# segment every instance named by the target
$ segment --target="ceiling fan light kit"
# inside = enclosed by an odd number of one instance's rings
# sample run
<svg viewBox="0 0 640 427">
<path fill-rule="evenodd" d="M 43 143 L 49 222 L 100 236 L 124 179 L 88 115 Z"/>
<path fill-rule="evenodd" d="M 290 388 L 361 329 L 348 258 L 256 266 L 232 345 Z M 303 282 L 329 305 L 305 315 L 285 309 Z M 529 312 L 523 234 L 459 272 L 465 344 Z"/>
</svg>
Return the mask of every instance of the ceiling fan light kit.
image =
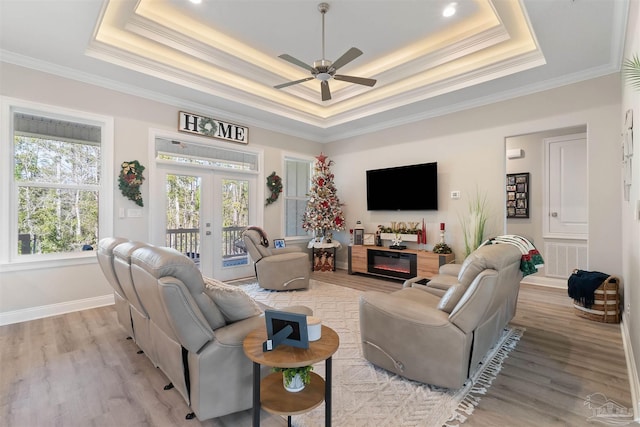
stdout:
<svg viewBox="0 0 640 427">
<path fill-rule="evenodd" d="M 351 48 L 334 62 L 325 59 L 325 28 L 324 17 L 329 8 L 329 3 L 319 3 L 318 8 L 322 16 L 322 59 L 313 62 L 313 66 L 308 65 L 302 61 L 295 58 L 290 55 L 286 54 L 279 55 L 280 58 L 309 71 L 313 76 L 273 86 L 277 89 L 279 89 L 315 79 L 320 80 L 321 94 L 322 101 L 326 101 L 331 99 L 331 95 L 329 85 L 329 80 L 333 79 L 373 87 L 376 83 L 375 79 L 335 74 L 338 69 L 362 55 L 362 51 L 354 47 Z"/>
</svg>

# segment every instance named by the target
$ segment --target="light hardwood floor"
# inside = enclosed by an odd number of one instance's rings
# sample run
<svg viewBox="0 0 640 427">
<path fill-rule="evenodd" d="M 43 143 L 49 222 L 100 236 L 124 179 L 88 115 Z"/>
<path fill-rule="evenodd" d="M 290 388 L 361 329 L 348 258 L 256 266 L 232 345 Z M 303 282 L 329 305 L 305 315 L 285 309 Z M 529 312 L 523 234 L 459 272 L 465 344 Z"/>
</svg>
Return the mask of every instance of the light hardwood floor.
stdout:
<svg viewBox="0 0 640 427">
<path fill-rule="evenodd" d="M 47 426 L 178 426 L 239 427 L 251 425 L 250 410 L 209 421 L 184 420 L 189 409 L 175 390 L 164 391 L 163 387 L 167 381 L 160 371 L 152 366 L 146 356 L 138 354 L 136 345 L 126 337 L 117 324 L 113 306 L 0 327 L 0 426 L 20 427 Z M 522 285 L 517 314 L 512 323 L 527 330 L 505 363 L 502 370 L 472 415 L 463 426 L 591 426 L 587 419 L 592 413 L 584 400 L 592 393 L 601 393 L 622 406 L 630 408 L 631 399 L 619 325 L 597 323 L 575 316 L 565 290 Z M 402 288 L 400 283 L 358 275 L 348 275 L 343 269 L 335 272 L 313 273 L 312 277 L 318 280 L 361 290 L 373 289 L 388 292 Z M 286 418 L 266 414 L 263 410 L 262 425 L 267 427 L 286 426 Z"/>
</svg>

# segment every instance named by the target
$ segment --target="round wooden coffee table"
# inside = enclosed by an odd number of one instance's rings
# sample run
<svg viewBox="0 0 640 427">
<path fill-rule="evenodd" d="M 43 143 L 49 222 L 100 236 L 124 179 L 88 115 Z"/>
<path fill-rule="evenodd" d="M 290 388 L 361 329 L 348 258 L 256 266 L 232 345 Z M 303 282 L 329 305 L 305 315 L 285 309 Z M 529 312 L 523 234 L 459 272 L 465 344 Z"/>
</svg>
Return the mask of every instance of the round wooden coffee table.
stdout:
<svg viewBox="0 0 640 427">
<path fill-rule="evenodd" d="M 337 332 L 322 324 L 321 336 L 320 340 L 309 342 L 309 349 L 298 348 L 287 345 L 280 345 L 271 351 L 263 352 L 263 343 L 267 338 L 266 326 L 259 328 L 248 334 L 243 343 L 244 352 L 253 363 L 253 426 L 258 427 L 260 423 L 260 411 L 261 407 L 273 414 L 284 415 L 288 416 L 288 424 L 291 425 L 291 415 L 301 414 L 315 408 L 325 401 L 325 423 L 326 427 L 331 427 L 331 367 L 332 355 L 336 352 L 339 346 L 339 338 Z M 304 390 L 294 393 L 286 391 L 283 385 L 281 372 L 271 373 L 261 381 L 261 365 L 283 368 L 308 366 L 325 360 L 325 379 L 314 373 L 311 374 L 311 382 Z"/>
</svg>

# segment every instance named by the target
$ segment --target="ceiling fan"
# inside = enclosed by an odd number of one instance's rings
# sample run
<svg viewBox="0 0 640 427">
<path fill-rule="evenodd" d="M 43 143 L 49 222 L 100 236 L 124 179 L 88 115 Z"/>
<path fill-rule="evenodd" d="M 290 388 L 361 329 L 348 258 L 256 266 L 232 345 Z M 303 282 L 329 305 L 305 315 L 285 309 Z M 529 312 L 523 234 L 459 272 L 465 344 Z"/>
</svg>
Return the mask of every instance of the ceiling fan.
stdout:
<svg viewBox="0 0 640 427">
<path fill-rule="evenodd" d="M 328 81 L 332 79 L 350 82 L 371 87 L 376 84 L 376 80 L 374 79 L 335 74 L 338 69 L 352 61 L 362 54 L 362 51 L 354 47 L 351 48 L 334 62 L 325 59 L 325 32 L 324 17 L 329 8 L 329 4 L 323 2 L 318 5 L 318 9 L 322 15 L 322 59 L 315 61 L 311 66 L 287 54 L 278 55 L 280 58 L 305 69 L 311 72 L 312 76 L 298 80 L 274 86 L 274 88 L 279 89 L 311 80 L 316 79 L 320 81 L 322 101 L 326 101 L 331 99 L 331 95 Z"/>
</svg>

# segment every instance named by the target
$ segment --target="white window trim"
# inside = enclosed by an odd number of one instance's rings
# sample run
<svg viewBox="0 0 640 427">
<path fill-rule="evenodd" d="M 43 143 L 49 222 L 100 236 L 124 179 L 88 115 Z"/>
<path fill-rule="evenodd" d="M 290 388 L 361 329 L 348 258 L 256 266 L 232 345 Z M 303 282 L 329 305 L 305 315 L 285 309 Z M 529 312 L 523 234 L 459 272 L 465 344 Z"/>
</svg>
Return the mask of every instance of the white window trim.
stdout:
<svg viewBox="0 0 640 427">
<path fill-rule="evenodd" d="M 298 160 L 303 161 L 308 161 L 310 164 L 310 178 L 313 174 L 313 165 L 315 160 L 315 156 L 292 152 L 283 152 L 282 157 L 282 166 L 281 168 L 283 177 L 286 170 L 286 161 L 290 160 L 294 161 Z M 310 236 L 285 236 L 285 240 L 288 242 L 301 242 L 310 240 Z M 284 235 L 286 231 L 286 203 L 283 203 L 281 226 L 282 234 Z M 286 201 L 286 189 L 283 192 L 283 201 Z M 285 180 L 284 186 L 288 185 Z"/>
<path fill-rule="evenodd" d="M 0 198 L 0 235 L 7 237 L 0 240 L 0 272 L 96 263 L 95 251 L 51 254 L 35 254 L 27 256 L 19 256 L 10 249 L 18 246 L 18 232 L 15 226 L 17 219 L 17 207 L 14 202 L 16 198 L 16 187 L 13 183 L 13 128 L 12 111 L 17 110 L 35 115 L 44 113 L 54 118 L 83 122 L 102 127 L 101 154 L 101 179 L 100 184 L 99 223 L 100 237 L 108 237 L 113 235 L 114 177 L 114 119 L 111 117 L 8 97 L 0 97 L 1 121 L 4 125 L 0 131 L 0 170 L 0 186 L 2 190 Z"/>
</svg>

